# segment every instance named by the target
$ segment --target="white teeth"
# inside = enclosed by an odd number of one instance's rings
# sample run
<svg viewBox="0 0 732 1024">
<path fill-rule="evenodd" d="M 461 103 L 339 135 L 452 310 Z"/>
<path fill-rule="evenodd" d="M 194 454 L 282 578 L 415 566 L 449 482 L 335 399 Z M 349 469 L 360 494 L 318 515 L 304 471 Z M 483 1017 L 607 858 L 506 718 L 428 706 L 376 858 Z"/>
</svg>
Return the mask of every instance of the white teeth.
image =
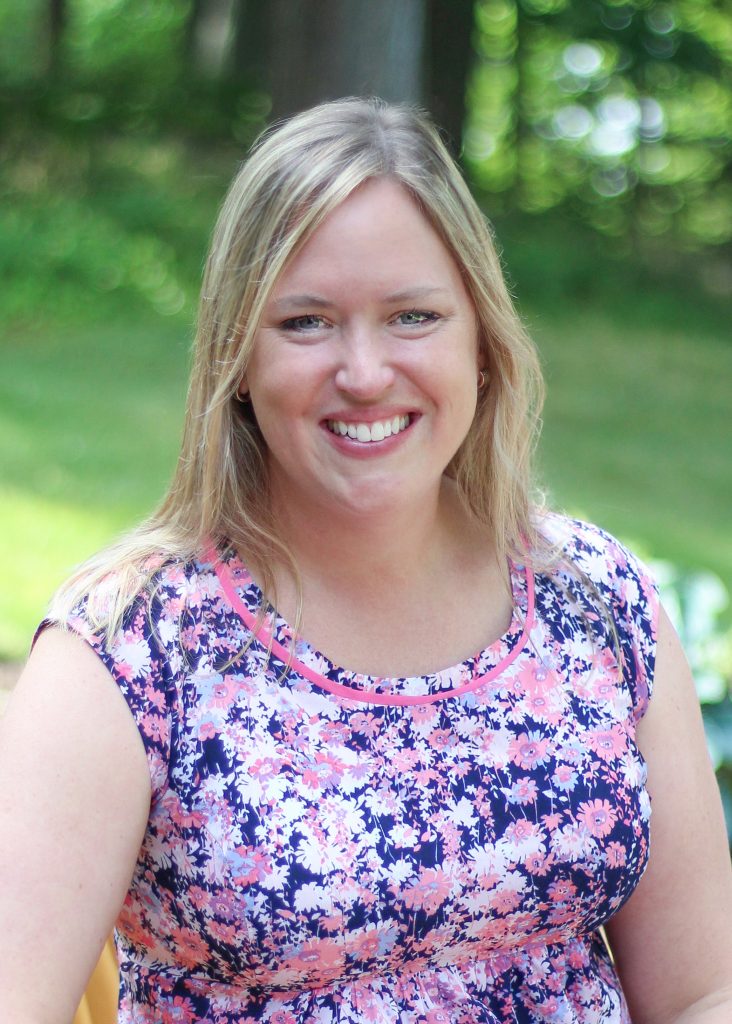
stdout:
<svg viewBox="0 0 732 1024">
<path fill-rule="evenodd" d="M 370 424 L 362 423 L 348 423 L 338 420 L 327 420 L 327 426 L 332 432 L 341 436 L 347 436 L 362 443 L 378 442 L 397 434 L 408 426 L 410 421 L 409 415 L 401 415 L 388 420 L 375 422 Z"/>
</svg>

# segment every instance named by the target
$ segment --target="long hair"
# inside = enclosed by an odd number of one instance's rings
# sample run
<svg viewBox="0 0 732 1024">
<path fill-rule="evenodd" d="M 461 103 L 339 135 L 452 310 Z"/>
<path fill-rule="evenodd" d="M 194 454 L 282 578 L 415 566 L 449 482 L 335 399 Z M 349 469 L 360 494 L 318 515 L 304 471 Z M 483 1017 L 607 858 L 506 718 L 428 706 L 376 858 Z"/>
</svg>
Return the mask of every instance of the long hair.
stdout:
<svg viewBox="0 0 732 1024">
<path fill-rule="evenodd" d="M 234 546 L 257 570 L 268 598 L 275 587 L 271 566 L 285 564 L 297 575 L 293 559 L 277 532 L 269 505 L 266 450 L 251 409 L 236 401 L 237 390 L 246 373 L 262 314 L 279 274 L 329 214 L 363 183 L 384 177 L 399 183 L 416 203 L 454 258 L 476 310 L 482 363 L 489 375 L 489 386 L 479 392 L 476 413 L 467 436 L 448 468 L 468 510 L 491 531 L 498 554 L 524 559 L 538 548 L 532 510 L 531 458 L 537 437 L 543 389 L 537 354 L 512 304 L 488 225 L 432 123 L 420 111 L 375 100 L 345 99 L 316 106 L 265 132 L 255 144 L 225 197 L 214 232 L 204 274 L 181 451 L 169 491 L 154 514 L 115 544 L 84 564 L 56 594 L 51 613 L 61 621 L 80 598 L 90 596 L 89 614 L 113 633 L 124 611 L 163 561 L 189 561 L 209 542 Z M 112 574 L 113 588 L 98 586 Z M 97 590 L 104 591 L 104 602 L 93 600 Z"/>
</svg>

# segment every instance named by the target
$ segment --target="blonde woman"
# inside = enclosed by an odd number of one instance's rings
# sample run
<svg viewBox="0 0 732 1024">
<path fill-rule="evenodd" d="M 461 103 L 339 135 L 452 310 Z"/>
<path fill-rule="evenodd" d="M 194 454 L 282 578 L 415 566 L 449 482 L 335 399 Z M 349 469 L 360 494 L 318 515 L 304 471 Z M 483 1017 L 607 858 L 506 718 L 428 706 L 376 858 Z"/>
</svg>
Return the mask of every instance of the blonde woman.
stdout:
<svg viewBox="0 0 732 1024">
<path fill-rule="evenodd" d="M 458 1024 L 727 1024 L 732 1018 L 732 881 L 720 806 L 688 668 L 644 567 L 619 543 L 593 526 L 550 515 L 533 501 L 530 471 L 541 393 L 536 356 L 514 312 L 484 220 L 431 125 L 408 109 L 348 99 L 305 112 L 261 138 L 232 186 L 216 227 L 205 276 L 182 453 L 169 493 L 152 519 L 81 569 L 57 595 L 2 725 L 0 1017 L 16 1024 L 58 1024 L 70 1020 L 106 936 L 114 924 L 120 968 L 119 1021 L 129 1024 L 428 1022 Z"/>
</svg>

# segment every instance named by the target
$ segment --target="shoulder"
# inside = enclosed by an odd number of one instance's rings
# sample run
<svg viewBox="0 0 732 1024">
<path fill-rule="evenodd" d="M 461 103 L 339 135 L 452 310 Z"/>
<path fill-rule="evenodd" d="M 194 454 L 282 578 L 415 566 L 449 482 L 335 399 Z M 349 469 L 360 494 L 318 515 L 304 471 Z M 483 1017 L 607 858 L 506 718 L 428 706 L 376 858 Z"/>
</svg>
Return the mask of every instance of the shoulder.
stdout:
<svg viewBox="0 0 732 1024">
<path fill-rule="evenodd" d="M 538 586 L 542 585 L 562 603 L 578 608 L 587 628 L 591 623 L 596 642 L 615 651 L 619 658 L 622 674 L 631 690 L 636 721 L 645 713 L 651 693 L 655 671 L 658 625 L 660 607 L 657 586 L 650 569 L 621 541 L 596 525 L 566 516 L 548 514 L 542 516 L 537 524 L 538 532 L 550 549 L 549 567 L 538 575 Z"/>
<path fill-rule="evenodd" d="M 204 560 L 181 561 L 161 558 L 152 559 L 140 572 L 137 587 L 132 586 L 127 568 L 113 568 L 67 611 L 57 606 L 40 626 L 37 636 L 48 626 L 57 626 L 81 638 L 96 655 L 116 684 L 138 728 L 148 755 L 154 792 L 159 792 L 166 781 L 176 723 L 182 712 L 187 679 L 201 667 L 205 670 L 216 654 L 216 618 L 221 600 L 221 588 L 213 566 Z"/>
<path fill-rule="evenodd" d="M 538 533 L 548 544 L 552 553 L 551 563 L 556 574 L 580 573 L 587 583 L 595 587 L 605 600 L 609 600 L 613 605 L 642 603 L 657 604 L 657 589 L 651 570 L 625 543 L 598 526 L 576 518 L 550 513 L 541 516 L 537 523 Z"/>
</svg>

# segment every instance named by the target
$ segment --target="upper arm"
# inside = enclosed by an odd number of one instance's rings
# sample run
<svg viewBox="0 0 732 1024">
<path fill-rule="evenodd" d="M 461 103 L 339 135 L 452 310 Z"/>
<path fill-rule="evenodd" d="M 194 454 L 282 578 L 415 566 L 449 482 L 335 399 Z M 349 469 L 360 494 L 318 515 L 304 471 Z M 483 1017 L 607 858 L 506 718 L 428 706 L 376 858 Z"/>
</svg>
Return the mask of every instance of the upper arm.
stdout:
<svg viewBox="0 0 732 1024">
<path fill-rule="evenodd" d="M 660 617 L 653 699 L 638 726 L 637 740 L 648 766 L 648 789 L 652 804 L 650 857 L 647 869 L 631 899 L 608 924 L 607 930 L 634 1023 L 665 1024 L 684 1008 L 709 993 L 732 985 L 732 875 L 721 801 L 706 746 L 701 715 L 691 673 L 676 635 L 663 610 Z"/>
<path fill-rule="evenodd" d="M 96 654 L 77 635 L 50 628 L 40 636 L 0 724 L 0 1018 L 56 1022 L 71 1019 L 104 942 L 115 921 L 130 882 L 148 818 L 151 792 L 150 773 L 142 740 L 120 690 Z"/>
</svg>

